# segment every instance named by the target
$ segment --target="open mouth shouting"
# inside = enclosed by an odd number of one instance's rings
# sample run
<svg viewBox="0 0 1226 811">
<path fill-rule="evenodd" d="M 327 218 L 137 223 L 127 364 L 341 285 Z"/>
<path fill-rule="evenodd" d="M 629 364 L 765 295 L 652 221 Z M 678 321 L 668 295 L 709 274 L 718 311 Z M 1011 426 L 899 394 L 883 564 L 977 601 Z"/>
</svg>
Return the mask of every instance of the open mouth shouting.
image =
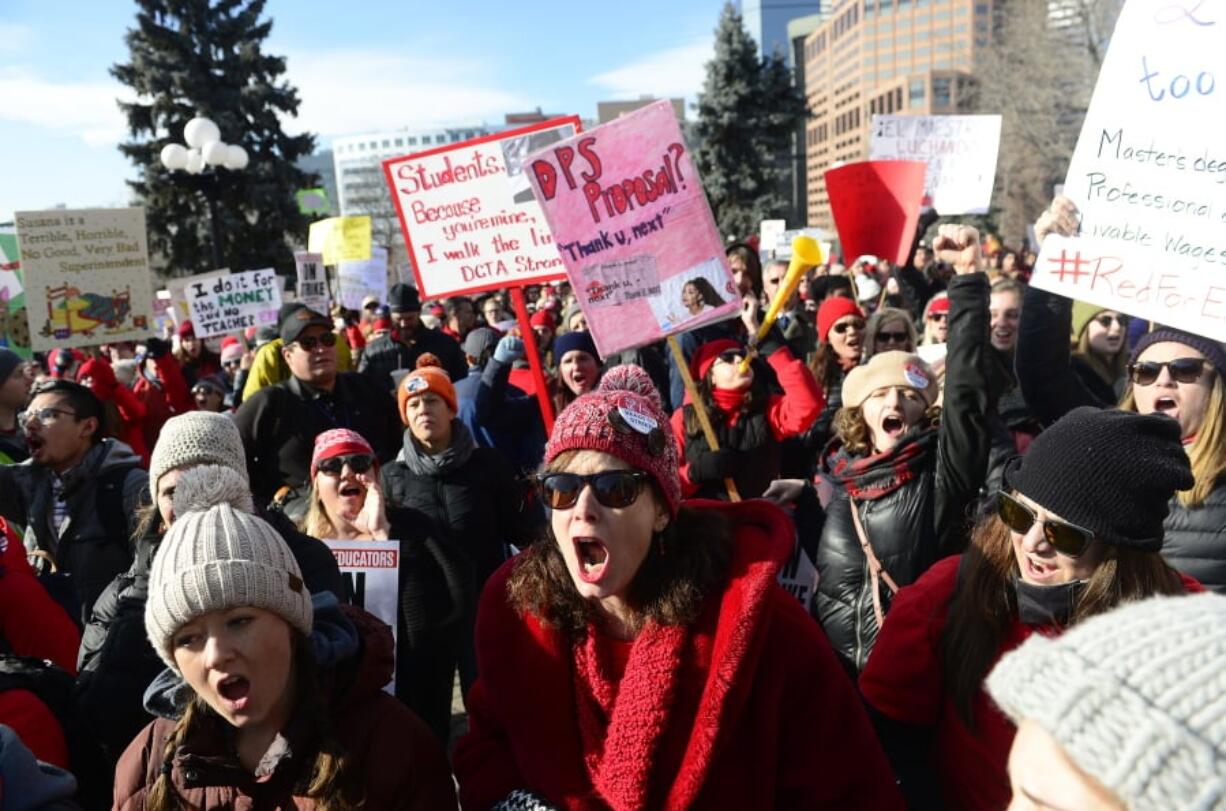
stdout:
<svg viewBox="0 0 1226 811">
<path fill-rule="evenodd" d="M 233 713 L 242 713 L 247 707 L 250 699 L 251 687 L 250 681 L 246 677 L 234 675 L 225 677 L 217 683 L 217 692 L 223 701 L 226 708 Z"/>
<path fill-rule="evenodd" d="M 1178 419 L 1179 413 L 1179 404 L 1175 397 L 1168 396 L 1160 396 L 1155 399 L 1153 407 L 1154 413 L 1158 413 Z"/>
<path fill-rule="evenodd" d="M 601 539 L 593 537 L 576 537 L 572 539 L 575 550 L 579 576 L 585 583 L 597 584 L 602 580 L 607 570 L 610 557 L 609 549 Z"/>
<path fill-rule="evenodd" d="M 881 431 L 883 435 L 892 439 L 897 439 L 905 433 L 907 428 L 904 418 L 898 414 L 883 414 L 880 421 Z"/>
</svg>

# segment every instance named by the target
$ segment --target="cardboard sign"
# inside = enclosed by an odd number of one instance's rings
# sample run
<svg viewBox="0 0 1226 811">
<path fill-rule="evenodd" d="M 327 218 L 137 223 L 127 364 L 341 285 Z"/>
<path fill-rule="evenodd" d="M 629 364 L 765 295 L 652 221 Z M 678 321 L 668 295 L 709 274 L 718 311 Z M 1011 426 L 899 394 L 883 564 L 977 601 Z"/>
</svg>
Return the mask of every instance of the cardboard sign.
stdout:
<svg viewBox="0 0 1226 811">
<path fill-rule="evenodd" d="M 229 267 L 190 276 L 173 278 L 168 281 L 166 288 L 170 295 L 172 303 L 169 314 L 174 323 L 178 324 L 191 318 L 186 291 L 188 287 L 197 282 L 212 281 L 221 277 L 230 275 Z"/>
<path fill-rule="evenodd" d="M 387 275 L 388 254 L 386 248 L 376 247 L 372 249 L 370 258 L 363 261 L 347 261 L 339 263 L 337 274 L 340 300 L 342 305 L 348 309 L 361 310 L 362 300 L 368 295 L 375 295 L 381 303 L 386 301 L 388 292 Z"/>
<path fill-rule="evenodd" d="M 20 260 L 15 229 L 10 225 L 0 226 L 0 346 L 15 352 L 24 360 L 30 360 L 32 355 L 23 284 L 20 269 Z"/>
<path fill-rule="evenodd" d="M 342 261 L 359 261 L 371 258 L 372 229 L 370 216 L 337 217 L 329 218 L 312 223 L 309 227 L 308 240 L 308 252 L 322 254 L 325 264 L 335 265 Z"/>
<path fill-rule="evenodd" d="M 1046 290 L 1226 341 L 1226 150 L 1217 125 L 1226 120 L 1226 48 L 1222 48 L 1226 9 L 1221 3 L 1173 2 L 1129 2 L 1122 8 L 1062 190 L 1080 209 L 1082 220 L 1078 238 L 1047 237 L 1030 283 Z"/>
<path fill-rule="evenodd" d="M 336 558 L 344 583 L 347 595 L 336 595 L 342 599 L 347 597 L 350 604 L 358 606 L 389 625 L 395 638 L 397 634 L 399 599 L 400 542 L 395 540 L 383 541 L 359 541 L 323 540 Z M 395 673 L 385 689 L 387 693 L 395 694 Z"/>
<path fill-rule="evenodd" d="M 848 259 L 870 253 L 898 264 L 904 262 L 915 236 L 926 168 L 925 164 L 917 161 L 864 161 L 828 170 L 824 175 L 829 200 L 839 237 L 843 256 Z"/>
<path fill-rule="evenodd" d="M 281 301 L 281 283 L 272 268 L 222 276 L 211 280 L 192 282 L 185 291 L 196 336 L 204 338 L 243 331 L 249 327 L 276 324 Z"/>
<path fill-rule="evenodd" d="M 599 351 L 605 356 L 738 314 L 741 304 L 704 191 L 669 101 L 660 101 L 530 156 L 530 178 Z"/>
<path fill-rule="evenodd" d="M 327 315 L 330 310 L 330 299 L 322 254 L 295 251 L 294 256 L 297 276 L 296 293 L 297 300 L 316 312 Z"/>
<path fill-rule="evenodd" d="M 78 347 L 110 342 L 143 340 L 151 335 L 153 292 L 147 250 L 144 209 L 140 208 L 22 211 L 16 214 L 32 349 L 43 352 L 57 347 Z"/>
<path fill-rule="evenodd" d="M 928 116 L 874 115 L 872 119 L 869 156 L 873 160 L 918 160 L 928 165 L 924 185 L 924 204 L 932 206 L 940 215 L 985 214 L 989 208 L 993 189 L 1000 138 L 1002 117 L 998 115 L 932 115 Z"/>
<path fill-rule="evenodd" d="M 581 129 L 578 117 L 566 117 L 386 161 L 384 169 L 410 253 L 419 291 L 427 299 L 544 282 L 564 277 L 562 264 L 528 182 L 525 159 L 528 154 L 569 137 Z"/>
</svg>

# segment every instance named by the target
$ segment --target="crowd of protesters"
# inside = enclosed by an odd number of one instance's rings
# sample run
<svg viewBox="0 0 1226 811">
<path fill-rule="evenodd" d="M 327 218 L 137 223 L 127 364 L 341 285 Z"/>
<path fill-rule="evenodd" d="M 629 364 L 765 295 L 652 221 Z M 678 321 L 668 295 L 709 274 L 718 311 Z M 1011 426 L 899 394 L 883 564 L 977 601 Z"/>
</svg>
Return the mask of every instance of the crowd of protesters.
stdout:
<svg viewBox="0 0 1226 811">
<path fill-rule="evenodd" d="M 810 269 L 761 341 L 756 338 L 789 267 L 751 242 L 729 243 L 730 288 L 688 284 L 682 299 L 692 314 L 739 299 L 739 316 L 605 358 L 565 282 L 528 287 L 530 343 L 501 291 L 431 302 L 403 282 L 354 311 L 285 304 L 274 327 L 217 340 L 199 337 L 188 320 L 147 341 L 58 350 L 27 360 L 0 348 L 0 809 L 355 808 L 499 811 L 561 809 L 1226 809 L 1226 346 L 1201 336 L 1027 287 L 1034 251 L 1010 250 L 967 225 L 922 226 L 905 263 L 856 256 Z M 394 628 L 367 612 L 324 540 L 400 543 Z M 1076 232 L 1077 210 L 1058 197 L 1036 222 L 1036 237 Z M 804 603 L 778 582 L 800 555 L 817 571 Z M 466 713 L 452 717 L 457 683 Z M 557 415 L 547 432 L 541 401 Z"/>
</svg>

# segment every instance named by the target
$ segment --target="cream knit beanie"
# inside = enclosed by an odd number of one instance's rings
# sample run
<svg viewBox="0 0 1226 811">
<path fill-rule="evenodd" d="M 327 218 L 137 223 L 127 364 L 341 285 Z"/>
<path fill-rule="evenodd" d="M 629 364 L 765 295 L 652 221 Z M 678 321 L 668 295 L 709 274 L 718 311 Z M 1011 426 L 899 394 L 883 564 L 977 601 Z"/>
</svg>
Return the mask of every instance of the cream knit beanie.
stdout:
<svg viewBox="0 0 1226 811">
<path fill-rule="evenodd" d="M 1202 594 L 1194 596 L 1158 597 L 1131 604 L 1084 621 L 1055 639 L 1033 634 L 1022 646 L 1004 656 L 989 676 L 985 685 L 997 703 L 1015 722 L 1025 718 L 1036 721 L 1057 740 L 1075 763 L 1116 795 L 1132 811 L 1226 811 L 1226 595 Z"/>
<path fill-rule="evenodd" d="M 232 418 L 223 414 L 201 411 L 191 411 L 171 418 L 165 422 L 151 454 L 149 481 L 153 503 L 157 502 L 157 483 L 161 476 L 171 470 L 192 465 L 211 464 L 228 467 L 239 474 L 245 483 L 248 479 L 246 457 L 240 434 Z"/>
<path fill-rule="evenodd" d="M 313 618 L 311 596 L 302 579 L 300 568 L 282 537 L 265 522 L 251 513 L 252 503 L 247 481 L 231 468 L 205 464 L 185 471 L 178 481 L 174 498 L 176 519 L 162 541 L 151 566 L 145 612 L 146 633 L 155 650 L 168 665 L 177 670 L 173 655 L 173 634 L 195 617 L 212 611 L 240 607 L 257 607 L 276 613 L 304 634 L 310 634 Z"/>
</svg>

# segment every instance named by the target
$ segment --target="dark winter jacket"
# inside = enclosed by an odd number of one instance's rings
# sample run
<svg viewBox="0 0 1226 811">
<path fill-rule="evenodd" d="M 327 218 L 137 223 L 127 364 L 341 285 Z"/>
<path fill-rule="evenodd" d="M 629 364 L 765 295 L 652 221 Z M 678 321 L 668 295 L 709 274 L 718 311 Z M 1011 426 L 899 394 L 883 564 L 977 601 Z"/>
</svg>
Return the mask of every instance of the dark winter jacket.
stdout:
<svg viewBox="0 0 1226 811">
<path fill-rule="evenodd" d="M 610 640 L 594 626 L 582 640 L 542 622 L 535 613 L 521 614 L 508 602 L 506 585 L 516 561 L 507 562 L 483 592 L 477 636 L 481 677 L 469 695 L 470 731 L 455 750 L 454 763 L 464 809 L 488 809 L 516 790 L 529 790 L 555 808 L 578 811 L 612 808 L 695 809 L 879 810 L 900 809 L 902 801 L 861 706 L 823 636 L 795 600 L 774 581 L 792 549 L 793 529 L 783 512 L 765 501 L 692 503 L 695 508 L 720 512 L 733 524 L 734 548 L 725 583 L 706 603 L 694 623 L 642 634 L 633 643 Z M 590 694 L 592 670 L 601 689 Z M 608 711 L 583 709 L 597 703 Z"/>
<path fill-rule="evenodd" d="M 387 625 L 357 608 L 345 606 L 349 633 L 358 652 L 341 660 L 320 662 L 320 681 L 334 739 L 349 757 L 357 786 L 365 793 L 365 808 L 416 811 L 445 811 L 456 808 L 449 768 L 441 748 L 418 718 L 381 688 L 392 678 L 393 638 Z M 232 728 L 217 716 L 209 716 L 175 751 L 170 762 L 172 787 L 192 808 L 311 809 L 316 805 L 296 791 L 308 777 L 314 761 L 315 741 L 312 725 L 300 714 L 292 718 L 283 731 L 294 757 L 280 757 L 268 778 L 259 781 L 236 760 L 232 747 Z M 115 810 L 138 811 L 146 807 L 149 791 L 161 772 L 166 743 L 174 731 L 176 720 L 161 716 L 139 733 L 123 754 L 115 774 Z"/>
<path fill-rule="evenodd" d="M 1196 579 L 1210 591 L 1226 594 L 1226 479 L 1220 479 L 1201 507 L 1185 508 L 1175 497 L 1169 504 L 1170 511 L 1164 522 L 1165 537 L 1162 553 L 1167 562 L 1175 569 Z"/>
<path fill-rule="evenodd" d="M 423 325 L 418 330 L 408 345 L 387 335 L 381 336 L 368 343 L 359 362 L 358 371 L 376 388 L 387 393 L 395 389 L 392 373 L 399 370 L 412 371 L 421 355 L 431 353 L 438 357 L 443 367 L 454 382 L 467 376 L 467 363 L 458 341 L 440 331 L 427 328 Z"/>
<path fill-rule="evenodd" d="M 457 417 L 464 423 L 480 446 L 497 449 L 505 455 L 517 472 L 533 471 L 541 464 L 546 440 L 537 399 L 508 382 L 513 365 L 490 358 L 483 367 L 472 367 L 466 377 L 455 382 L 458 407 Z"/>
<path fill-rule="evenodd" d="M 29 457 L 28 449 L 23 431 L 19 428 L 15 428 L 12 432 L 0 430 L 0 465 L 5 465 L 23 462 Z"/>
<path fill-rule="evenodd" d="M 297 511 L 290 509 L 290 516 L 297 519 L 304 512 L 306 491 L 309 486 L 310 463 L 316 435 L 333 428 L 348 428 L 361 434 L 370 444 L 382 462 L 389 462 L 396 454 L 402 429 L 394 401 L 384 389 L 355 373 L 338 373 L 333 391 L 329 394 L 313 388 L 294 378 L 262 389 L 245 401 L 235 414 L 235 420 L 243 440 L 255 503 L 261 507 L 267 506 L 283 485 L 298 490 Z"/>
<path fill-rule="evenodd" d="M 75 601 L 79 623 L 87 622 L 95 600 L 110 582 L 132 564 L 133 552 L 130 540 L 137 521 L 136 511 L 148 494 L 148 473 L 140 467 L 140 460 L 126 444 L 106 438 L 88 451 L 80 464 L 61 477 L 69 517 L 61 535 L 52 528 L 54 507 L 51 470 L 28 460 L 20 465 L 0 466 L 0 514 L 18 526 L 25 526 L 24 541 L 27 550 L 46 552 L 59 568 L 58 583 L 68 582 L 60 602 Z"/>
<path fill-rule="evenodd" d="M 988 398 L 985 353 L 991 351 L 988 339 L 988 286 L 983 273 L 955 277 L 948 288 L 951 304 L 943 406 L 939 427 L 915 426 L 892 452 L 869 463 L 865 457 L 848 457 L 834 439 L 823 461 L 823 475 L 843 488 L 827 506 L 827 517 L 817 550 L 818 588 L 810 610 L 823 626 L 837 653 L 852 673 L 862 668 L 878 634 L 868 562 L 852 522 L 849 498 L 855 498 L 869 542 L 882 566 L 900 588 L 914 581 L 938 559 L 962 552 L 969 537 L 970 513 L 986 475 L 990 439 L 987 427 Z M 903 456 L 914 453 L 905 463 L 909 478 L 881 493 L 865 486 L 869 476 L 901 469 Z M 883 582 L 878 586 L 883 610 L 888 610 L 891 597 Z"/>
</svg>

